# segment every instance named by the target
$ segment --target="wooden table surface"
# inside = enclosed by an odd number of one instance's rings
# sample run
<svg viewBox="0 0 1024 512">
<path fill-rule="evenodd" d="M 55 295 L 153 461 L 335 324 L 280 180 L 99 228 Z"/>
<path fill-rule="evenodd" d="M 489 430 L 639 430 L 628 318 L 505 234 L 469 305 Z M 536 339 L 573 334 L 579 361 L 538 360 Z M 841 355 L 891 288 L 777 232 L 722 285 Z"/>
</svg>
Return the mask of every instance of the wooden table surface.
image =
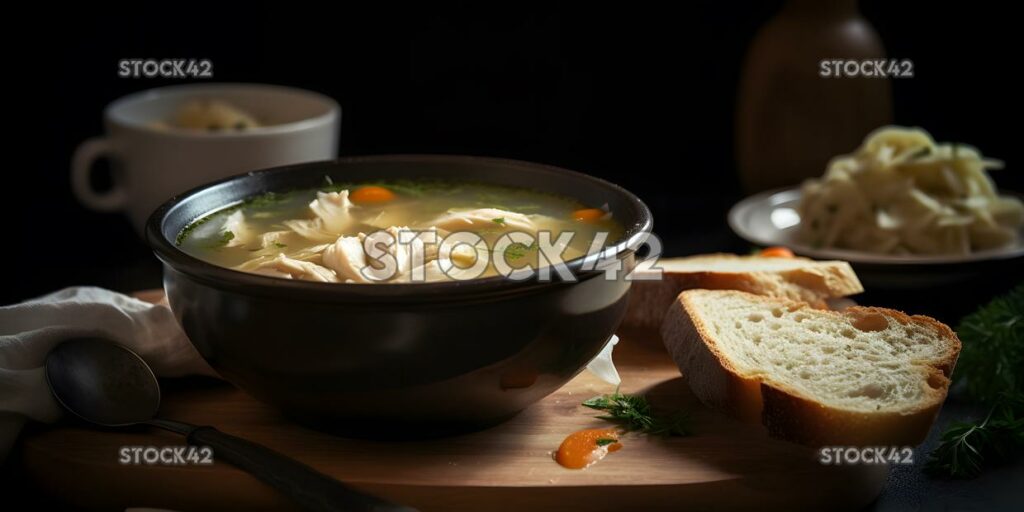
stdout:
<svg viewBox="0 0 1024 512">
<path fill-rule="evenodd" d="M 476 433 L 436 440 L 408 442 L 376 442 L 341 438 L 299 426 L 229 385 L 214 382 L 171 384 L 161 410 L 161 417 L 216 427 L 275 449 L 356 487 L 427 511 L 490 510 L 690 510 L 747 508 L 768 509 L 858 509 L 873 500 L 884 486 L 887 468 L 876 466 L 821 466 L 813 450 L 768 438 L 761 426 L 741 423 L 702 407 L 693 396 L 653 332 L 624 332 L 614 356 L 623 379 L 622 391 L 647 393 L 654 406 L 685 410 L 691 417 L 694 435 L 682 439 L 625 435 L 622 448 L 586 470 L 568 470 L 553 462 L 551 454 L 567 434 L 580 429 L 610 425 L 579 403 L 592 396 L 613 391 L 612 387 L 585 372 L 554 393 L 504 424 Z M 23 443 L 24 466 L 32 480 L 48 492 L 68 502 L 89 508 L 117 510 L 132 505 L 187 510 L 282 510 L 291 506 L 270 487 L 227 464 L 215 463 L 211 466 L 161 466 L 121 465 L 117 453 L 122 446 L 183 446 L 182 437 L 156 430 L 100 431 L 62 424 L 28 433 Z"/>
</svg>

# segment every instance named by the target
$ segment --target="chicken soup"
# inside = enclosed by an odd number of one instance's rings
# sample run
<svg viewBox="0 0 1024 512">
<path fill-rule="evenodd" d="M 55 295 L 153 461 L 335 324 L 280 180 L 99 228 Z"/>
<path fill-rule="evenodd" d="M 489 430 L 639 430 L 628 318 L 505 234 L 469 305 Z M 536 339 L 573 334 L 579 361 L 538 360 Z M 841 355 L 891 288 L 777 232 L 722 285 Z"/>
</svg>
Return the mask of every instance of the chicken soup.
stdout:
<svg viewBox="0 0 1024 512">
<path fill-rule="evenodd" d="M 278 278 L 337 283 L 410 283 L 470 279 L 542 269 L 555 263 L 556 256 L 565 262 L 597 251 L 622 237 L 623 229 L 605 205 L 585 205 L 574 199 L 526 189 L 474 183 L 431 181 L 389 181 L 357 184 L 327 184 L 319 188 L 261 195 L 198 219 L 179 234 L 177 242 L 188 254 L 217 265 Z"/>
</svg>

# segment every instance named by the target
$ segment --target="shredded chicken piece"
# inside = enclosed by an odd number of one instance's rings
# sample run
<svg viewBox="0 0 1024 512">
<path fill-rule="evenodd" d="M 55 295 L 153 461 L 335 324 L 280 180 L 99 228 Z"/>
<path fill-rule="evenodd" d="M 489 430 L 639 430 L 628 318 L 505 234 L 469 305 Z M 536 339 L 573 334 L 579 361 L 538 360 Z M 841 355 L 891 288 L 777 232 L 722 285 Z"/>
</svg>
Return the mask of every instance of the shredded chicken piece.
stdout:
<svg viewBox="0 0 1024 512">
<path fill-rule="evenodd" d="M 519 231 L 533 232 L 537 230 L 536 224 L 526 215 L 520 213 L 494 208 L 484 208 L 465 211 L 452 211 L 433 220 L 428 224 L 447 231 L 455 231 L 478 230 L 484 227 L 504 229 Z"/>
<path fill-rule="evenodd" d="M 222 233 L 231 232 L 231 237 L 225 244 L 226 247 L 236 247 L 245 245 L 249 243 L 253 236 L 252 231 L 245 220 L 244 214 L 241 210 L 237 210 L 227 216 L 220 232 Z"/>
<path fill-rule="evenodd" d="M 311 262 L 290 258 L 281 253 L 277 256 L 256 266 L 253 271 L 262 274 L 301 280 L 321 282 L 338 282 L 338 278 L 334 271 Z"/>
<path fill-rule="evenodd" d="M 360 237 L 356 236 L 341 236 L 334 243 L 327 246 L 322 255 L 322 259 L 325 266 L 335 271 L 339 278 L 348 282 L 367 283 L 371 280 L 362 274 L 362 269 L 367 267 L 366 258 Z"/>
<path fill-rule="evenodd" d="M 340 192 L 317 192 L 317 198 L 308 205 L 315 217 L 314 219 L 284 221 L 286 226 L 307 239 L 319 242 L 333 241 L 356 223 L 349 211 L 354 207 L 349 199 L 348 189 Z"/>
<path fill-rule="evenodd" d="M 309 206 L 316 216 L 322 220 L 323 228 L 330 232 L 340 233 L 349 227 L 353 221 L 350 214 L 350 210 L 353 206 L 349 199 L 349 193 L 347 189 L 340 192 L 317 192 L 317 199 L 311 202 Z"/>
<path fill-rule="evenodd" d="M 259 249 L 266 249 L 271 247 L 282 248 L 279 246 L 287 246 L 289 241 L 288 239 L 295 234 L 293 231 L 271 231 L 260 235 L 259 242 Z"/>
<path fill-rule="evenodd" d="M 291 259 L 313 263 L 322 266 L 322 252 L 331 244 L 321 244 L 301 249 L 285 256 Z M 252 272 L 276 258 L 278 254 L 283 254 L 278 251 L 272 251 L 268 249 L 255 252 L 256 257 L 232 268 L 242 271 Z"/>
</svg>

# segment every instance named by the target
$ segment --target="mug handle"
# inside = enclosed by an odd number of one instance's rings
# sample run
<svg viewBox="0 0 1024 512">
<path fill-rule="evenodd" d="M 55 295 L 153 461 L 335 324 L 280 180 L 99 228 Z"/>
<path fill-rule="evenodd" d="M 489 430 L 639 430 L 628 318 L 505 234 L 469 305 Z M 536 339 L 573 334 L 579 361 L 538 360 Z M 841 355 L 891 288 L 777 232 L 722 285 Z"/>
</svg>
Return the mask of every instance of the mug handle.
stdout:
<svg viewBox="0 0 1024 512">
<path fill-rule="evenodd" d="M 126 194 L 122 186 L 115 182 L 112 189 L 103 193 L 98 193 L 90 186 L 90 176 L 95 160 L 104 156 L 109 156 L 114 153 L 112 144 L 105 138 L 92 138 L 85 141 L 77 147 L 73 155 L 71 169 L 71 180 L 72 190 L 77 199 L 87 207 L 99 211 L 109 212 L 122 209 L 126 201 Z"/>
</svg>

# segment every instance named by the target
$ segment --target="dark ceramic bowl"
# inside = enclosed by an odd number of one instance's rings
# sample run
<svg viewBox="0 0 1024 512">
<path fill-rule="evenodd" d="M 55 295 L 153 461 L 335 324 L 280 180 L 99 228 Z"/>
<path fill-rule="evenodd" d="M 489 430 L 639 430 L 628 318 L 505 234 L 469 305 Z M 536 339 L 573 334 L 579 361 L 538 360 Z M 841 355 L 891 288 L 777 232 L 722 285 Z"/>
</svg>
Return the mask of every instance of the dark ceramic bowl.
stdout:
<svg viewBox="0 0 1024 512">
<path fill-rule="evenodd" d="M 268 169 L 219 181 L 174 197 L 155 211 L 147 223 L 147 239 L 164 266 L 164 287 L 176 317 L 199 352 L 226 380 L 303 422 L 343 433 L 385 437 L 413 437 L 480 428 L 505 420 L 560 387 L 578 373 L 598 353 L 618 325 L 626 307 L 629 282 L 621 277 L 609 281 L 602 272 L 582 271 L 583 258 L 566 263 L 578 279 L 574 282 L 513 281 L 500 277 L 451 282 L 408 284 L 337 284 L 285 280 L 222 268 L 188 255 L 174 244 L 177 234 L 192 221 L 211 211 L 260 193 L 317 187 L 329 176 L 336 182 L 412 178 L 463 180 L 536 189 L 573 197 L 593 206 L 607 203 L 627 232 L 605 251 L 632 269 L 635 251 L 652 228 L 651 212 L 638 198 L 616 185 L 579 173 L 534 163 L 477 157 L 409 155 L 348 158 Z"/>
</svg>

